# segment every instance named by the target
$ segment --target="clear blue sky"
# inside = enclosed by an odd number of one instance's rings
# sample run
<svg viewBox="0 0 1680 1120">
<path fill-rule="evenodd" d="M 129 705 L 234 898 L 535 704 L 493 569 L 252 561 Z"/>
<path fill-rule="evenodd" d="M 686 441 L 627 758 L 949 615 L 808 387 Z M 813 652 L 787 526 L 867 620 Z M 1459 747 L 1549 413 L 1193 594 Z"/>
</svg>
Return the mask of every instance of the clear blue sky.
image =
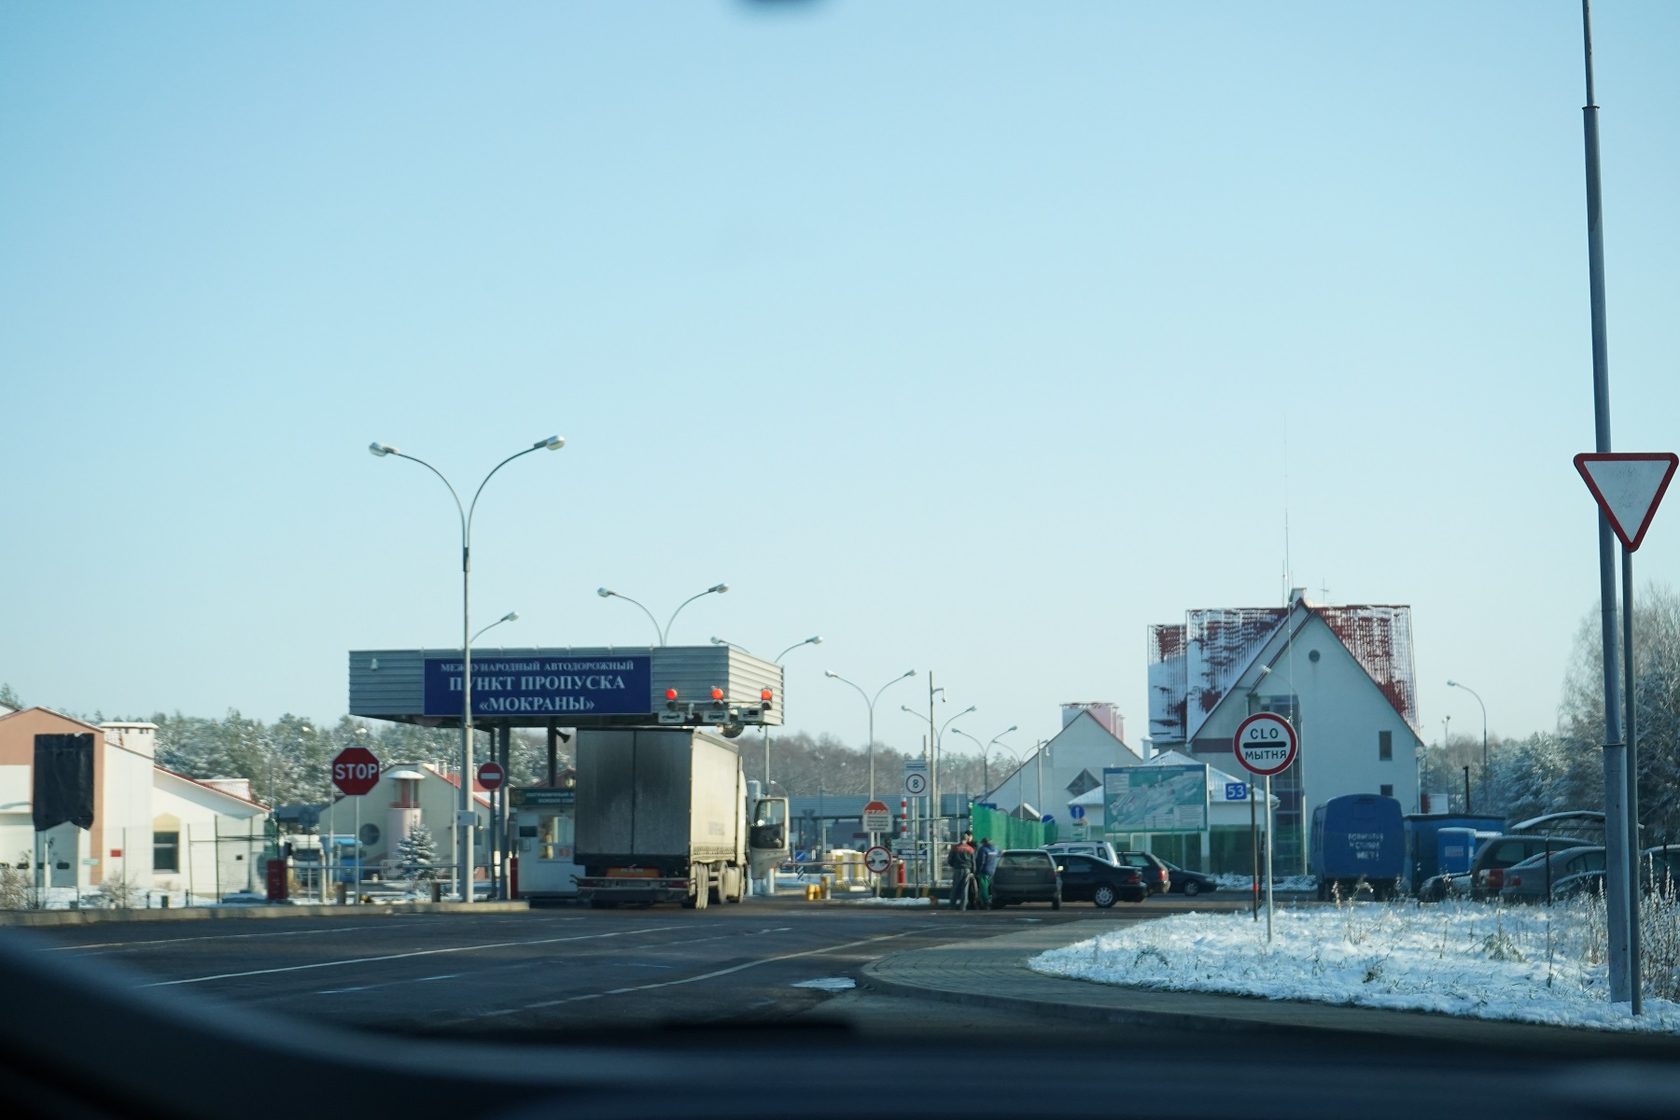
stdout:
<svg viewBox="0 0 1680 1120">
<path fill-rule="evenodd" d="M 0 9 L 0 352 L 7 418 L 0 676 L 30 701 L 82 712 L 339 716 L 346 708 L 346 650 L 459 643 L 458 521 L 443 486 L 415 465 L 365 453 L 374 438 L 429 460 L 466 492 L 503 456 L 557 431 L 569 446 L 513 463 L 486 488 L 473 531 L 475 620 L 521 612 L 493 637 L 518 646 L 649 643 L 647 618 L 593 592 L 612 585 L 660 614 L 719 579 L 733 587 L 684 611 L 673 642 L 723 637 L 766 655 L 816 632 L 825 643 L 788 656 L 790 725 L 862 743 L 865 706 L 824 667 L 872 687 L 913 666 L 925 675 L 886 694 L 876 724 L 884 742 L 915 747 L 929 668 L 981 740 L 1018 723 L 1017 746 L 1054 733 L 1062 700 L 1114 700 L 1135 742 L 1146 732 L 1145 629 L 1194 607 L 1276 605 L 1292 581 L 1320 600 L 1412 605 L 1423 734 L 1479 730 L 1480 711 L 1447 677 L 1480 691 L 1496 735 L 1551 728 L 1573 636 L 1597 597 L 1594 507 L 1570 460 L 1593 445 L 1581 121 L 1581 23 L 1578 3 L 782 4 L 686 1 L 642 4 L 12 4 Z M 1674 450 L 1680 283 L 1680 5 L 1602 2 L 1594 12 L 1603 141 L 1613 430 L 1621 450 Z M 1639 581 L 1676 582 L 1680 509 L 1666 510 L 1637 554 Z"/>
</svg>

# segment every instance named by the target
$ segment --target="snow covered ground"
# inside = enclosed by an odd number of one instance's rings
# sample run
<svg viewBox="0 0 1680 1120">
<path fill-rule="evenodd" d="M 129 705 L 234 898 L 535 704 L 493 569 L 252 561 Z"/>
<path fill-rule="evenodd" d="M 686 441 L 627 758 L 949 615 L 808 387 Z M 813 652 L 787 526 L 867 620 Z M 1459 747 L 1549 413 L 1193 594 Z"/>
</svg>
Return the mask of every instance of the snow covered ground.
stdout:
<svg viewBox="0 0 1680 1120">
<path fill-rule="evenodd" d="M 1601 914 L 1586 904 L 1510 908 L 1459 901 L 1421 907 L 1414 902 L 1364 903 L 1276 910 L 1270 945 L 1263 913 L 1257 923 L 1249 913 L 1185 913 L 1142 923 L 1039 955 L 1028 966 L 1041 973 L 1112 984 L 1166 990 L 1200 991 L 1606 1029 L 1680 1033 L 1680 1004 L 1646 996 L 1641 1017 L 1632 1016 L 1629 1005 L 1608 1003 Z"/>
</svg>

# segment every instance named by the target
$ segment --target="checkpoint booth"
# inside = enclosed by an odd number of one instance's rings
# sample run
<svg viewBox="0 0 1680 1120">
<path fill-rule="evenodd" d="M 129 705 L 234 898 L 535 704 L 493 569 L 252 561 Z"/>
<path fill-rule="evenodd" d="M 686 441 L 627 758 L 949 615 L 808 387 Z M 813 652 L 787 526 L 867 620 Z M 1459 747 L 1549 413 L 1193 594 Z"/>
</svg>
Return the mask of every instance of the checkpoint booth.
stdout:
<svg viewBox="0 0 1680 1120">
<path fill-rule="evenodd" d="M 492 824 L 474 846 L 489 857 L 476 859 L 504 897 L 561 898 L 577 894 L 574 879 L 583 872 L 573 861 L 576 782 L 559 762 L 562 744 L 577 730 L 660 727 L 706 729 L 733 740 L 749 728 L 782 725 L 782 667 L 732 646 L 709 645 L 696 647 L 532 647 L 473 652 L 471 702 L 475 739 L 474 762 L 498 761 L 506 772 L 512 728 L 545 729 L 548 736 L 548 773 L 537 786 L 497 790 Z M 463 726 L 466 696 L 461 651 L 454 650 L 356 650 L 349 653 L 349 714 L 440 728 Z"/>
</svg>

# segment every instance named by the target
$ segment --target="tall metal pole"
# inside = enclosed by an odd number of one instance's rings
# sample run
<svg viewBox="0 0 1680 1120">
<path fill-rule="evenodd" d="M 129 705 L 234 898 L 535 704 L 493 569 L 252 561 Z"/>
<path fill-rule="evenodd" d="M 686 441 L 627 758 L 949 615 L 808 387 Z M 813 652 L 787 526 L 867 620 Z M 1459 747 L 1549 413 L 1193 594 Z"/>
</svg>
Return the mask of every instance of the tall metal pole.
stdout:
<svg viewBox="0 0 1680 1120">
<path fill-rule="evenodd" d="M 1598 530 L 1605 735 L 1603 757 L 1606 827 L 1606 883 L 1609 985 L 1611 1002 L 1632 1001 L 1630 929 L 1632 910 L 1626 816 L 1627 764 L 1621 725 L 1621 703 L 1618 664 L 1617 576 L 1610 524 L 1601 507 L 1598 517 Z M 1583 109 L 1595 432 L 1595 451 L 1606 454 L 1612 450 L 1609 405 L 1598 112 L 1595 101 L 1590 0 L 1582 0 L 1586 105 Z"/>
<path fill-rule="evenodd" d="M 839 681 L 853 688 L 865 700 L 868 710 L 868 740 L 867 747 L 869 782 L 868 788 L 870 801 L 876 800 L 876 785 L 874 715 L 875 705 L 884 691 L 893 684 L 916 675 L 916 671 L 911 669 L 883 684 L 872 696 L 856 683 L 830 670 L 825 670 L 825 676 Z"/>
<path fill-rule="evenodd" d="M 470 541 L 472 520 L 478 500 L 489 481 L 503 467 L 514 460 L 539 449 L 557 450 L 564 446 L 565 440 L 557 435 L 535 442 L 529 447 L 507 457 L 489 471 L 479 485 L 470 504 L 463 508 L 459 495 L 446 477 L 428 462 L 376 441 L 369 445 L 369 451 L 378 458 L 392 455 L 415 462 L 429 470 L 444 483 L 456 505 L 460 523 L 462 566 L 462 694 L 462 744 L 456 822 L 454 831 L 457 889 L 462 903 L 473 903 L 474 823 L 475 815 L 472 797 L 473 745 L 470 601 Z"/>
<path fill-rule="evenodd" d="M 1627 842 L 1632 874 L 1629 884 L 1629 975 L 1631 1014 L 1642 1014 L 1642 1002 L 1639 858 L 1640 849 L 1638 833 L 1637 724 L 1633 634 L 1634 630 L 1632 552 L 1624 546 L 1622 550 L 1622 582 L 1623 604 L 1622 618 L 1624 690 L 1626 700 L 1627 774 Z"/>
</svg>

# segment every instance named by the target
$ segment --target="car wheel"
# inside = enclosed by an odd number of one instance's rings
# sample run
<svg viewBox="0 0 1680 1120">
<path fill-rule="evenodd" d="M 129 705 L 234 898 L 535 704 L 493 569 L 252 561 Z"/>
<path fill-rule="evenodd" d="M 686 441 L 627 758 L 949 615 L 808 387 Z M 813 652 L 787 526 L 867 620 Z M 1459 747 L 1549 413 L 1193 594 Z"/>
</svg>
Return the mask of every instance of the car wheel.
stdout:
<svg viewBox="0 0 1680 1120">
<path fill-rule="evenodd" d="M 1062 898 L 1059 892 L 1051 899 L 1052 909 L 1057 910 L 1061 909 Z"/>
<path fill-rule="evenodd" d="M 1201 889 L 1199 883 L 1194 880 L 1187 880 L 1182 891 L 1188 896 L 1198 895 Z"/>
<path fill-rule="evenodd" d="M 1117 900 L 1117 893 L 1115 888 L 1105 884 L 1097 886 L 1093 892 L 1092 899 L 1095 906 L 1099 908 L 1111 908 Z"/>
</svg>

